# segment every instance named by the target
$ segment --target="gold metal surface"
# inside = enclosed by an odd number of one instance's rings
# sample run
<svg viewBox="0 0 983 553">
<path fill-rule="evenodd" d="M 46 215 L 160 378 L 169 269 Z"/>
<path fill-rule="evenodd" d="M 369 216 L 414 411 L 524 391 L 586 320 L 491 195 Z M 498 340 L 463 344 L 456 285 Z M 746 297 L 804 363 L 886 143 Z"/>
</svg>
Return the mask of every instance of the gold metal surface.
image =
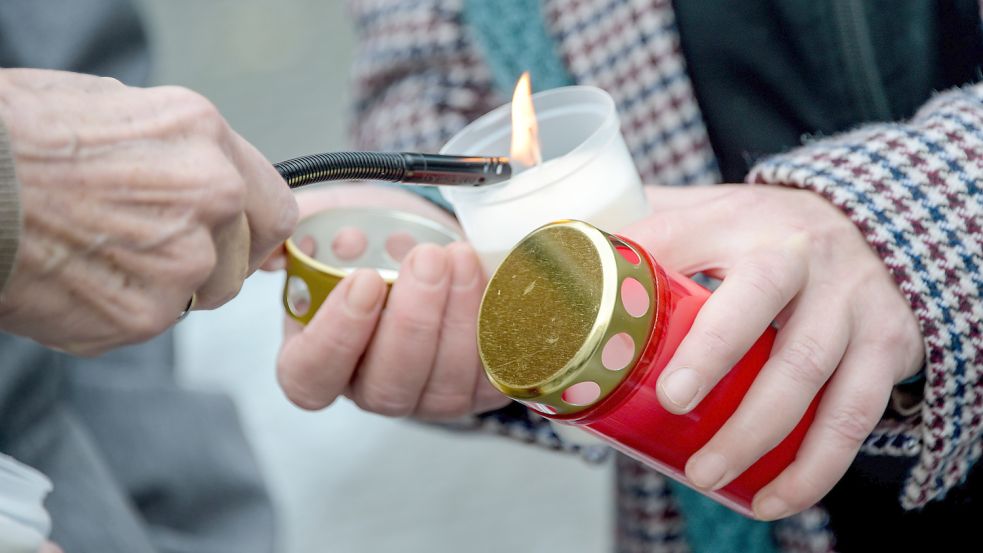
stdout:
<svg viewBox="0 0 983 553">
<path fill-rule="evenodd" d="M 511 398 L 547 405 L 557 414 L 568 414 L 587 408 L 564 402 L 562 393 L 572 385 L 586 381 L 598 383 L 602 397 L 614 389 L 630 370 L 609 370 L 603 366 L 602 352 L 611 337 L 621 333 L 629 333 L 635 345 L 631 366 L 636 362 L 647 339 L 655 307 L 654 281 L 645 262 L 634 265 L 617 252 L 616 246 L 629 247 L 615 237 L 580 221 L 560 221 L 536 230 L 519 243 L 503 262 L 489 283 L 482 302 L 478 325 L 479 349 L 482 361 L 493 385 Z M 649 297 L 649 310 L 640 318 L 627 313 L 620 299 L 621 283 L 630 276 L 641 283 Z"/>
<path fill-rule="evenodd" d="M 389 286 L 398 278 L 400 262 L 392 257 L 386 249 L 386 241 L 396 233 L 409 236 L 417 243 L 433 243 L 445 245 L 460 239 L 457 233 L 432 220 L 413 214 L 394 210 L 371 208 L 334 208 L 315 213 L 300 221 L 294 234 L 285 244 L 287 277 L 282 296 L 284 308 L 288 316 L 304 324 L 309 322 L 330 293 L 345 276 L 358 268 L 372 268 L 377 270 Z M 366 238 L 366 250 L 353 259 L 340 260 L 333 251 L 332 244 L 336 235 L 344 229 L 358 229 Z M 307 298 L 306 308 L 300 313 L 291 297 L 291 283 L 305 289 Z M 308 236 L 314 241 L 316 248 L 311 256 L 303 251 L 298 244 Z"/>
</svg>

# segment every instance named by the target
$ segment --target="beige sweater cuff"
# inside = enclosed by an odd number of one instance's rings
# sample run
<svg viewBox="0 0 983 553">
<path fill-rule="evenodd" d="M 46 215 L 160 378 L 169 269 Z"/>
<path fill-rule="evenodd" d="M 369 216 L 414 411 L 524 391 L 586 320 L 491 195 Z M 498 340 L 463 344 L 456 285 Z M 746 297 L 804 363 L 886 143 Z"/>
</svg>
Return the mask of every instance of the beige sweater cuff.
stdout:
<svg viewBox="0 0 983 553">
<path fill-rule="evenodd" d="M 19 184 L 16 178 L 14 166 L 14 160 L 7 131 L 2 121 L 0 121 L 0 292 L 4 288 L 13 270 L 17 252 L 21 226 L 21 214 L 19 196 Z"/>
</svg>

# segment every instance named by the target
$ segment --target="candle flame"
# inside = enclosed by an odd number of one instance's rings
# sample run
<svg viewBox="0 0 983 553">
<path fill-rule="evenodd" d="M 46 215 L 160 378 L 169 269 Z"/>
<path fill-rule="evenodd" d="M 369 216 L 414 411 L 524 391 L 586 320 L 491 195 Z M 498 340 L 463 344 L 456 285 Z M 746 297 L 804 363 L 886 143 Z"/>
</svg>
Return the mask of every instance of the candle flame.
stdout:
<svg viewBox="0 0 983 553">
<path fill-rule="evenodd" d="M 516 86 L 512 102 L 512 137 L 510 153 L 513 164 L 529 167 L 538 165 L 542 163 L 542 158 L 538 133 L 538 123 L 532 99 L 530 72 L 524 72 Z"/>
</svg>

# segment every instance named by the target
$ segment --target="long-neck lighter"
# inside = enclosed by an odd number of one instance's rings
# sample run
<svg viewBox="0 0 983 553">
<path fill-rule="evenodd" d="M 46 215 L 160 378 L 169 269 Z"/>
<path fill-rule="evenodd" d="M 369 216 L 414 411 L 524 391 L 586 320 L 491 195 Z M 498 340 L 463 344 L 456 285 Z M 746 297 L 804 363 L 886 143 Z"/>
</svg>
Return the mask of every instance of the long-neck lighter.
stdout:
<svg viewBox="0 0 983 553">
<path fill-rule="evenodd" d="M 332 152 L 301 157 L 277 163 L 275 167 L 292 189 L 319 182 L 345 180 L 375 180 L 429 186 L 479 186 L 490 185 L 506 181 L 511 177 L 512 169 L 507 157 L 455 156 L 415 153 L 355 152 Z"/>
</svg>

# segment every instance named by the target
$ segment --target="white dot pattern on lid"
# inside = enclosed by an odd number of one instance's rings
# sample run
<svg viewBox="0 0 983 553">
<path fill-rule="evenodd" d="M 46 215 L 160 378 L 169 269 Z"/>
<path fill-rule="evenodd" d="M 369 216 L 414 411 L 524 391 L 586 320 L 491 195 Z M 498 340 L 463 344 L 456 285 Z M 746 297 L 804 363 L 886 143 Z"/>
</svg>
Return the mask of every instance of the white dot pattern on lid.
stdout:
<svg viewBox="0 0 983 553">
<path fill-rule="evenodd" d="M 630 364 L 635 354 L 635 343 L 633 338 L 629 334 L 622 332 L 611 337 L 606 344 L 602 352 L 602 365 L 607 369 L 613 371 L 618 371 L 622 370 Z"/>
<path fill-rule="evenodd" d="M 592 404 L 599 399 L 601 392 L 601 388 L 596 382 L 590 381 L 584 381 L 572 385 L 565 390 L 562 396 L 563 401 L 571 405 L 578 406 L 583 406 Z"/>
</svg>

